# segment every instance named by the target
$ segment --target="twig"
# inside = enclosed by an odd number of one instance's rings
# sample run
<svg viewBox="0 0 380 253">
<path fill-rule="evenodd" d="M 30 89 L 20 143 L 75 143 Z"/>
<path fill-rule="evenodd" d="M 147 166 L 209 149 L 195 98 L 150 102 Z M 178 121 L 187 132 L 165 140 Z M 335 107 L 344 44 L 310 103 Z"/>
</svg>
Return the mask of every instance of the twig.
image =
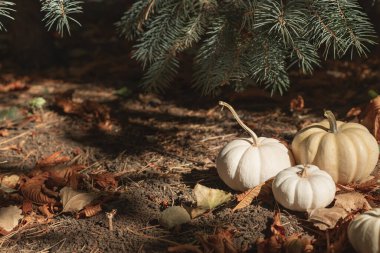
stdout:
<svg viewBox="0 0 380 253">
<path fill-rule="evenodd" d="M 228 137 L 233 137 L 237 135 L 238 134 L 232 133 L 234 134 L 230 134 L 218 136 L 209 137 L 201 140 L 200 142 L 204 142 L 213 140 L 221 138 L 222 139 L 224 139 Z"/>
<path fill-rule="evenodd" d="M 11 138 L 5 140 L 1 142 L 0 141 L 0 146 L 7 143 L 22 137 L 36 130 L 37 129 L 57 122 L 58 121 L 55 121 L 51 122 L 47 124 L 48 123 L 43 123 L 35 126 L 35 128 L 28 130 L 22 133 Z"/>
<path fill-rule="evenodd" d="M 140 233 L 137 232 L 133 230 L 128 227 L 126 227 L 126 230 L 131 233 L 135 235 L 149 239 L 151 239 L 167 243 L 175 245 L 180 245 L 179 243 L 166 239 L 161 238 L 147 235 Z"/>
<path fill-rule="evenodd" d="M 5 140 L 1 142 L 0 141 L 0 145 L 1 145 L 5 144 L 14 140 L 22 137 L 28 134 L 33 130 L 35 129 L 30 129 L 32 130 L 29 130 L 25 132 L 15 136 L 9 139 Z"/>
<path fill-rule="evenodd" d="M 115 230 L 113 228 L 113 217 L 116 215 L 117 211 L 116 209 L 112 209 L 112 211 L 110 212 L 106 212 L 106 215 L 108 219 L 109 226 L 109 230 L 111 231 Z"/>
</svg>

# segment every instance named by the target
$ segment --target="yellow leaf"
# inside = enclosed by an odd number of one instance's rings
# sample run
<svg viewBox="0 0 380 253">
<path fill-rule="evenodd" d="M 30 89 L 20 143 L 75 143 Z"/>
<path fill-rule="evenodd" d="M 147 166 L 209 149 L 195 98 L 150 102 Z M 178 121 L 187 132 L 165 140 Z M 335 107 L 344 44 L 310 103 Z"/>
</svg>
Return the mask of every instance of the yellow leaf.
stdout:
<svg viewBox="0 0 380 253">
<path fill-rule="evenodd" d="M 231 193 L 227 193 L 224 191 L 218 189 L 214 189 L 198 184 L 194 188 L 193 192 L 197 203 L 197 207 L 208 210 L 213 209 L 218 206 L 229 201 L 232 197 Z"/>
</svg>

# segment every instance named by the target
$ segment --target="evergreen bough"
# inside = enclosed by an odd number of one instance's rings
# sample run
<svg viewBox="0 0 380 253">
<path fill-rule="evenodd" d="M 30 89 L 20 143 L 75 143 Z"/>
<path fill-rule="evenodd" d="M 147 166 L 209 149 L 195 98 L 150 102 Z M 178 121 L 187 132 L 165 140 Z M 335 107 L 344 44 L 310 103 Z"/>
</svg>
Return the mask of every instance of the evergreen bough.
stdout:
<svg viewBox="0 0 380 253">
<path fill-rule="evenodd" d="M 311 74 L 314 68 L 320 64 L 320 57 L 340 58 L 346 54 L 364 56 L 368 53 L 368 46 L 375 43 L 375 32 L 366 15 L 356 0 L 136 0 L 130 9 L 126 11 L 117 25 L 120 33 L 128 39 L 136 41 L 133 56 L 146 70 L 142 83 L 146 88 L 157 91 L 163 91 L 178 74 L 181 52 L 190 49 L 196 50 L 194 60 L 194 86 L 206 94 L 215 93 L 221 86 L 231 85 L 237 90 L 243 89 L 253 83 L 262 84 L 273 92 L 283 93 L 289 86 L 288 69 L 296 65 L 305 74 Z M 62 37 L 66 30 L 70 35 L 70 23 L 80 24 L 72 15 L 82 12 L 82 1 L 74 0 L 40 0 L 45 23 L 49 30 L 54 27 Z M 13 19 L 11 15 L 15 8 L 13 1 L 0 1 L 0 16 Z M 0 30 L 6 29 L 0 19 Z"/>
<path fill-rule="evenodd" d="M 136 40 L 133 56 L 146 70 L 142 84 L 147 88 L 158 91 L 165 89 L 178 73 L 180 53 L 191 48 L 197 50 L 194 59 L 194 86 L 206 94 L 215 93 L 221 86 L 231 85 L 237 90 L 242 89 L 254 82 L 281 94 L 289 87 L 288 69 L 296 65 L 306 74 L 312 73 L 314 68 L 320 64 L 320 57 L 330 57 L 339 58 L 347 54 L 365 56 L 368 51 L 368 45 L 374 44 L 375 32 L 366 15 L 356 0 L 137 0 L 117 24 L 121 34 L 130 40 Z"/>
</svg>

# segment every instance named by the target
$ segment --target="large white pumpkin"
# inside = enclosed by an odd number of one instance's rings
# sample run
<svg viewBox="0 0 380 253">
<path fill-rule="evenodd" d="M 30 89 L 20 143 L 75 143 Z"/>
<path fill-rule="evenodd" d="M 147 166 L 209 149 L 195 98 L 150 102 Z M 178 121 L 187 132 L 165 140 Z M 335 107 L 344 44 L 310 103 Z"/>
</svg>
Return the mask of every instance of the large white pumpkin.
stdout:
<svg viewBox="0 0 380 253">
<path fill-rule="evenodd" d="M 335 183 L 331 176 L 326 172 L 313 165 L 297 165 L 283 170 L 277 174 L 272 184 L 272 191 L 277 202 L 278 202 L 283 206 L 291 210 L 298 211 L 305 211 L 325 207 L 331 203 L 334 200 L 336 189 Z"/>
<path fill-rule="evenodd" d="M 292 149 L 296 162 L 300 164 L 313 164 L 326 171 L 331 175 L 335 182 L 346 184 L 362 180 L 368 177 L 374 169 L 377 163 L 379 154 L 379 148 L 376 140 L 364 126 L 356 123 L 345 123 L 340 121 L 336 121 L 335 117 L 331 111 L 326 111 L 325 115 L 327 119 L 319 123 L 308 126 L 297 133 L 292 143 Z"/>
<path fill-rule="evenodd" d="M 380 208 L 376 208 L 359 215 L 351 222 L 348 228 L 348 237 L 350 242 L 356 251 L 360 253 L 380 253 Z"/>
<path fill-rule="evenodd" d="M 283 144 L 278 140 L 271 138 L 259 137 L 242 122 L 232 107 L 223 101 L 218 103 L 227 107 L 232 113 L 238 122 L 251 136 L 251 138 L 245 138 L 237 139 L 232 141 L 222 148 L 216 160 L 216 165 L 218 173 L 221 179 L 231 188 L 238 191 L 244 191 L 264 182 L 268 179 L 275 176 L 279 172 L 284 169 L 293 165 L 293 158 L 291 153 L 284 144 Z"/>
</svg>

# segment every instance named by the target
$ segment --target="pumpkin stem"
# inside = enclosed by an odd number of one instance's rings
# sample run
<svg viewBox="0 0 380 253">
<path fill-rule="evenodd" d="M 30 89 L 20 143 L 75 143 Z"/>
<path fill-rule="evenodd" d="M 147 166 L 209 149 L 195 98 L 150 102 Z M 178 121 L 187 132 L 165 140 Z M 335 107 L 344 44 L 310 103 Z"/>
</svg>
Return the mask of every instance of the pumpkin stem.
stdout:
<svg viewBox="0 0 380 253">
<path fill-rule="evenodd" d="M 305 165 L 307 164 L 303 165 L 303 169 L 301 175 L 302 179 L 303 178 L 307 177 L 307 170 L 309 167 L 309 165 Z"/>
<path fill-rule="evenodd" d="M 226 107 L 229 109 L 235 119 L 242 128 L 247 131 L 253 140 L 253 145 L 256 146 L 257 146 L 258 138 L 256 134 L 246 125 L 242 122 L 240 118 L 232 106 L 225 102 L 221 101 L 219 101 L 219 105 Z"/>
<path fill-rule="evenodd" d="M 330 128 L 330 132 L 335 133 L 337 133 L 338 132 L 337 127 L 336 119 L 334 115 L 330 110 L 326 110 L 324 113 L 324 115 L 327 119 L 329 122 Z"/>
</svg>

